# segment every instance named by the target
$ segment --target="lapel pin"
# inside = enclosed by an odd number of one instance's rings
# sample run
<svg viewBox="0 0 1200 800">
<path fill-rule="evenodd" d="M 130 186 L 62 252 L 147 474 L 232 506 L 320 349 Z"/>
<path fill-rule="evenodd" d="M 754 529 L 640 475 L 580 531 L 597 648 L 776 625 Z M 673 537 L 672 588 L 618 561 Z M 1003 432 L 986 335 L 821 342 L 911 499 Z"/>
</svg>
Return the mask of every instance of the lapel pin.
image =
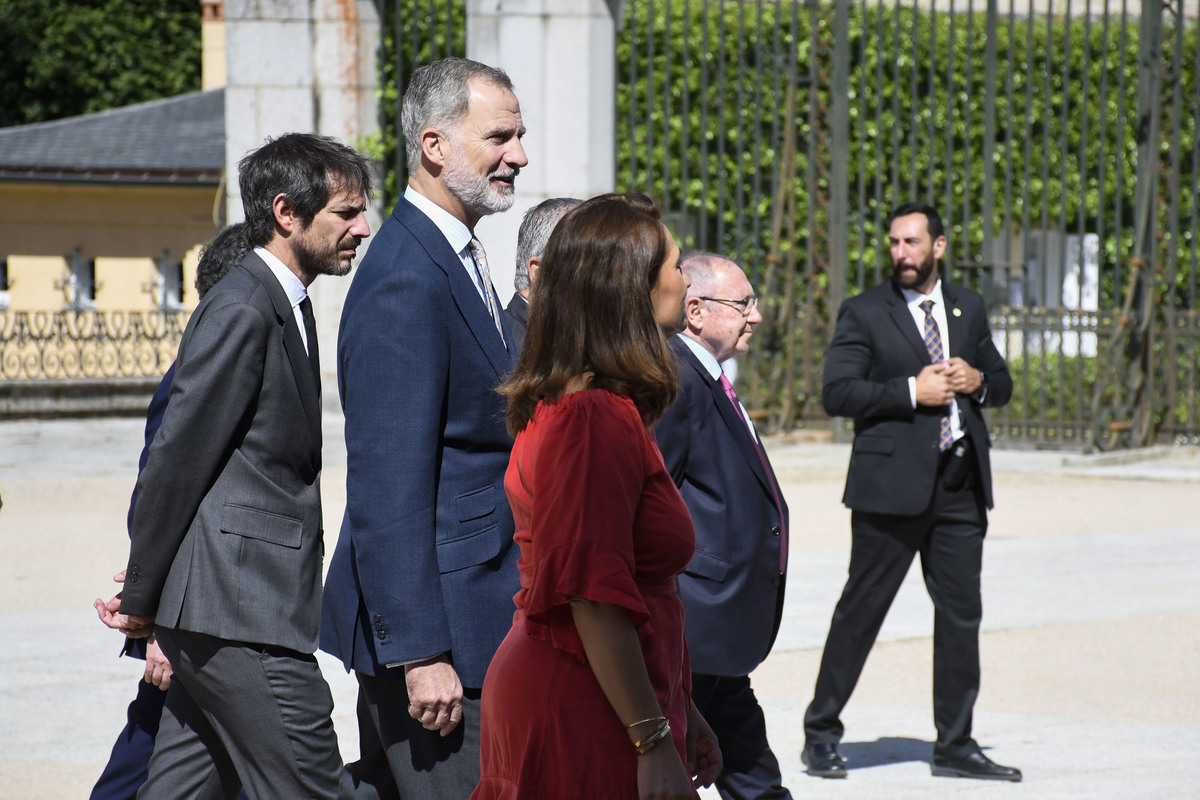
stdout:
<svg viewBox="0 0 1200 800">
<path fill-rule="evenodd" d="M 952 311 L 952 312 L 955 317 L 961 317 L 962 313 L 960 308 L 955 307 Z"/>
</svg>

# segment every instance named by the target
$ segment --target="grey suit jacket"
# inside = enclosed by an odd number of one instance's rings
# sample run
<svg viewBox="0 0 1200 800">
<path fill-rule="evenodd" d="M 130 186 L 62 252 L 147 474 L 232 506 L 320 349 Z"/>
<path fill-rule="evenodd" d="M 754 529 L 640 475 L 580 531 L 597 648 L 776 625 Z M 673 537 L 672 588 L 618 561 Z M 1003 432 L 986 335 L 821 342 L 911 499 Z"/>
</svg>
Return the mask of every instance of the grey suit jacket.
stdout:
<svg viewBox="0 0 1200 800">
<path fill-rule="evenodd" d="M 180 345 L 168 407 L 137 486 L 138 500 L 131 526 L 131 549 L 121 608 L 122 614 L 155 615 L 157 624 L 229 639 L 313 652 L 317 645 L 321 591 L 322 532 L 319 482 L 321 438 L 319 389 L 285 292 L 262 260 L 252 252 L 209 292 L 193 314 Z"/>
</svg>

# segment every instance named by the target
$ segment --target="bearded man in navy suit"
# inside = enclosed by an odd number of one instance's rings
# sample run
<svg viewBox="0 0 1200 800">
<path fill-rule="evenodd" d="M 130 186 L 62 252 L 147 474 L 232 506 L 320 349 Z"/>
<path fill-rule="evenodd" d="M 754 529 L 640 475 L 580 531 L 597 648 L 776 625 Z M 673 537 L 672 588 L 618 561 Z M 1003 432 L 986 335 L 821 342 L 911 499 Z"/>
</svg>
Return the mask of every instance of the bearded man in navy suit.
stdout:
<svg viewBox="0 0 1200 800">
<path fill-rule="evenodd" d="M 380 229 L 360 267 L 345 303 L 339 338 L 339 388 L 344 411 L 347 454 L 347 506 L 339 541 L 327 575 L 320 646 L 354 670 L 401 797 L 468 797 L 479 779 L 479 697 L 488 663 L 510 627 L 518 581 L 513 519 L 502 484 L 513 442 L 505 430 L 504 400 L 492 390 L 515 366 L 514 340 L 490 277 L 486 254 L 472 230 L 482 217 L 511 207 L 515 177 L 528 162 L 520 141 L 524 131 L 519 104 L 506 73 L 467 59 L 449 58 L 415 70 L 403 99 L 402 118 L 410 176 L 408 187 Z"/>
<path fill-rule="evenodd" d="M 678 398 L 654 429 L 665 462 L 694 520 L 697 543 L 693 561 L 677 581 L 686 612 L 686 632 L 693 676 L 693 700 L 716 734 L 724 757 L 724 767 L 715 784 L 725 800 L 777 799 L 792 797 L 781 783 L 780 767 L 767 742 L 764 714 L 752 690 L 749 674 L 766 658 L 774 641 L 782 615 L 787 554 L 788 509 L 756 430 L 720 365 L 747 352 L 753 328 L 761 319 L 753 289 L 738 264 L 714 254 L 693 254 L 681 266 L 691 281 L 685 304 L 686 329 L 670 343 L 679 362 L 680 389 Z"/>
</svg>

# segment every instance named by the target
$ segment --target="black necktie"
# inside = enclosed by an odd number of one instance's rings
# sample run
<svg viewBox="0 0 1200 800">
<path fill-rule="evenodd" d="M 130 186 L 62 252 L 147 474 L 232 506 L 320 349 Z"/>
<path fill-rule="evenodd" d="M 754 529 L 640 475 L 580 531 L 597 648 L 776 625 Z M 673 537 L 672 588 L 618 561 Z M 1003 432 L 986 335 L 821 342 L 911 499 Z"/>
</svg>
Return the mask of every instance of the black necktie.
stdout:
<svg viewBox="0 0 1200 800">
<path fill-rule="evenodd" d="M 314 377 L 319 387 L 321 382 L 319 356 L 315 318 L 310 298 L 306 295 L 299 304 L 305 328 L 308 354 Z"/>
</svg>

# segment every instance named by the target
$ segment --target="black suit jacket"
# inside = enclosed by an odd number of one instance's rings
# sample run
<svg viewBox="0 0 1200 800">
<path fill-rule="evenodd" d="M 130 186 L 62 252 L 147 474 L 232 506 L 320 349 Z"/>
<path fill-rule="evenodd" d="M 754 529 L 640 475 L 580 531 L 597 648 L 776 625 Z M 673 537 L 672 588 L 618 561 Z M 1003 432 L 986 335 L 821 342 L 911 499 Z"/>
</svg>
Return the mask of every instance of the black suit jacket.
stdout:
<svg viewBox="0 0 1200 800">
<path fill-rule="evenodd" d="M 725 676 L 746 676 L 766 658 L 777 632 L 783 600 L 783 581 L 780 573 L 781 519 L 772 494 L 773 470 L 765 470 L 752 437 L 723 390 L 682 340 L 671 341 L 679 365 L 680 391 L 677 400 L 654 428 L 666 464 L 692 516 L 696 532 L 696 554 L 684 574 L 679 577 L 679 589 L 686 611 L 685 620 L 692 670 L 698 673 Z M 780 494 L 785 518 L 788 509 Z"/>
<path fill-rule="evenodd" d="M 517 359 L 520 355 L 527 328 L 529 303 L 520 293 L 515 293 L 506 307 L 506 312 L 509 321 L 512 334 L 512 343 L 511 350 Z"/>
<path fill-rule="evenodd" d="M 265 263 L 252 252 L 208 293 L 192 315 L 181 341 L 167 407 L 138 482 L 131 532 L 131 553 L 122 595 L 121 613 L 156 616 L 157 624 L 226 639 L 276 646 L 306 653 L 315 652 L 319 627 L 323 546 L 319 479 L 321 439 L 319 389 L 288 296 Z"/>
<path fill-rule="evenodd" d="M 835 331 L 825 359 L 822 400 L 827 414 L 853 418 L 856 432 L 843 502 L 854 511 L 914 516 L 926 510 L 933 496 L 940 454 L 937 445 L 942 408 L 912 407 L 908 381 L 930 362 L 927 349 L 899 288 L 891 280 L 842 303 Z M 949 356 L 957 356 L 985 374 L 988 383 L 983 405 L 1002 406 L 1011 398 L 1012 382 L 1006 363 L 993 343 L 984 302 L 978 292 L 941 282 L 948 328 Z M 993 504 L 989 453 L 990 441 L 979 401 L 960 394 L 957 399 L 963 425 L 972 442 L 987 508 Z"/>
</svg>

